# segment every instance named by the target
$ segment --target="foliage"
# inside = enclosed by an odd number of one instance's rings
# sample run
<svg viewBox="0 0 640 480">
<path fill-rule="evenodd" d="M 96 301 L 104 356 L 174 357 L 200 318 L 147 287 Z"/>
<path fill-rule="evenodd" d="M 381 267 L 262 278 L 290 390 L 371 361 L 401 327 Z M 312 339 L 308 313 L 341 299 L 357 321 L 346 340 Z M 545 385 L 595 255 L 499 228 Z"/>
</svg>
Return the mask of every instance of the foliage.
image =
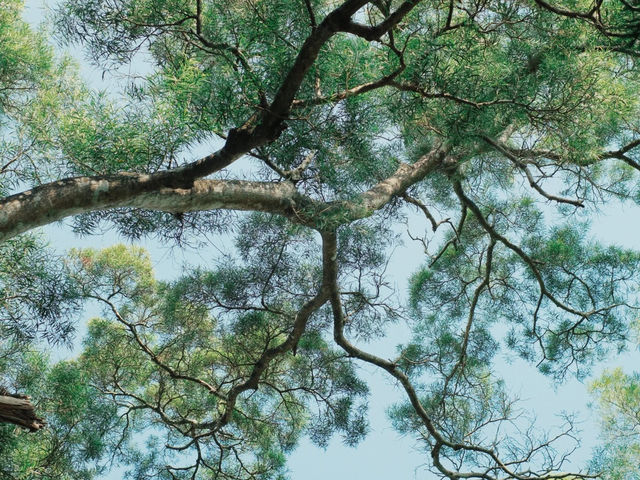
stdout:
<svg viewBox="0 0 640 480">
<path fill-rule="evenodd" d="M 610 370 L 593 384 L 606 435 L 592 465 L 574 473 L 562 473 L 578 436 L 571 416 L 551 435 L 524 414 L 496 368 L 504 355 L 518 355 L 558 384 L 571 375 L 586 379 L 595 364 L 628 347 L 637 318 L 640 252 L 597 241 L 589 227 L 598 208 L 640 203 L 640 8 L 635 1 L 472 0 L 427 2 L 416 0 L 291 0 L 257 1 L 73 0 L 59 2 L 48 30 L 35 31 L 20 19 L 20 1 L 0 2 L 0 378 L 5 388 L 30 395 L 51 426 L 44 433 L 28 436 L 5 424 L 0 428 L 0 474 L 7 478 L 94 478 L 118 465 L 133 479 L 278 479 L 287 477 L 286 457 L 305 435 L 322 448 L 336 435 L 355 446 L 368 432 L 366 364 L 391 375 L 404 395 L 388 412 L 395 429 L 418 438 L 433 473 L 444 478 L 547 480 L 562 478 L 636 478 L 638 376 Z M 90 235 L 112 227 L 131 240 L 152 236 L 174 246 L 235 243 L 215 261 L 183 271 L 169 282 L 156 280 L 149 255 L 141 247 L 117 245 L 103 250 L 71 249 L 65 257 L 52 253 L 43 235 L 28 230 L 72 216 L 75 232 Z M 97 92 L 80 80 L 75 63 L 54 53 L 49 38 L 79 46 L 113 86 Z M 81 306 L 101 305 L 102 314 L 90 320 L 80 354 L 54 363 L 42 352 L 48 345 L 71 340 Z M 407 296 L 393 284 L 394 251 L 410 240 L 424 248 L 424 256 L 412 260 Z M 396 325 L 412 331 L 392 359 L 373 353 Z"/>
<path fill-rule="evenodd" d="M 640 375 L 637 371 L 632 374 L 625 374 L 620 367 L 605 372 L 590 385 L 593 394 L 597 399 L 597 405 L 600 415 L 604 440 L 603 445 L 599 446 L 594 462 L 594 466 L 603 473 L 603 477 L 607 479 L 624 480 L 632 480 L 638 478 L 638 467 L 640 460 L 640 421 L 638 414 L 640 403 Z"/>
<path fill-rule="evenodd" d="M 26 235 L 11 240 L 0 245 L 0 319 L 0 329 L 3 339 L 0 343 L 28 343 L 38 338 L 44 338 L 53 344 L 63 341 L 70 341 L 74 325 L 74 315 L 78 306 L 78 294 L 75 284 L 66 274 L 61 258 L 55 255 L 39 237 L 30 235 Z"/>
<path fill-rule="evenodd" d="M 0 428 L 0 470 L 2 477 L 10 480 L 43 479 L 73 480 L 94 478 L 102 470 L 95 462 L 107 454 L 112 439 L 117 413 L 115 406 L 96 396 L 85 374 L 74 361 L 51 363 L 45 354 L 29 349 L 22 349 L 19 353 L 2 349 L 1 365 L 5 385 L 28 392 L 38 411 L 47 417 L 48 427 L 36 435 L 22 431 L 11 425 L 3 424 Z"/>
<path fill-rule="evenodd" d="M 299 341 L 298 354 L 273 362 L 254 386 L 245 383 L 264 351 L 283 342 L 295 311 L 296 297 L 286 299 L 283 294 L 262 298 L 263 307 L 254 306 L 249 298 L 237 294 L 265 289 L 263 272 L 252 273 L 243 267 L 225 266 L 213 271 L 198 271 L 166 285 L 153 280 L 148 256 L 139 249 L 116 246 L 100 252 L 85 250 L 75 252 L 77 278 L 86 295 L 106 304 L 112 319 L 92 319 L 79 363 L 92 386 L 118 406 L 121 420 L 118 427 L 129 440 L 133 434 L 151 438 L 148 451 L 130 452 L 122 444 L 119 456 L 134 465 L 138 475 L 184 475 L 178 467 L 162 472 L 172 459 L 195 458 L 196 469 L 218 465 L 220 478 L 234 478 L 243 472 L 257 478 L 270 477 L 284 468 L 284 455 L 293 448 L 301 434 L 306 431 L 317 444 L 324 445 L 335 430 L 343 432 L 347 443 L 355 443 L 367 430 L 360 399 L 366 395 L 367 388 L 357 377 L 352 363 L 326 343 L 317 330 L 310 328 Z M 270 280 L 275 294 L 278 290 L 278 281 L 289 273 L 284 265 L 278 265 Z M 240 393 L 251 389 L 251 394 L 240 397 Z M 159 445 L 158 435 L 167 437 Z M 158 448 L 168 444 L 164 453 Z"/>
</svg>

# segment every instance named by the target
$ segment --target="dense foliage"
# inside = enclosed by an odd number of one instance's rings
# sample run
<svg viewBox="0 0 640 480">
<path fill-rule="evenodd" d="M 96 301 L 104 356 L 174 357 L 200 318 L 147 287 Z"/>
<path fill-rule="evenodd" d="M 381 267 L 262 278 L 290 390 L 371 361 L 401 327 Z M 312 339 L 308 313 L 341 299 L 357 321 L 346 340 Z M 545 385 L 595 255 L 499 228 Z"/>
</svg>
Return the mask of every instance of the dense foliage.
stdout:
<svg viewBox="0 0 640 480">
<path fill-rule="evenodd" d="M 388 413 L 394 428 L 419 439 L 431 472 L 443 478 L 542 480 L 565 478 L 638 479 L 640 455 L 640 374 L 610 369 L 592 383 L 594 406 L 602 418 L 602 444 L 589 464 L 565 474 L 577 434 L 571 417 L 552 438 L 518 414 L 518 404 L 496 368 L 505 353 L 520 356 L 554 382 L 587 375 L 612 353 L 636 347 L 640 251 L 603 244 L 591 237 L 589 222 L 602 205 L 640 203 L 640 4 L 635 0 L 435 0 L 261 0 L 66 0 L 56 5 L 48 29 L 36 32 L 22 20 L 20 0 L 4 0 L 0 10 L 0 387 L 29 395 L 49 428 L 30 434 L 0 423 L 0 477 L 10 479 L 92 479 L 118 466 L 134 479 L 278 479 L 287 477 L 286 457 L 305 435 L 322 448 L 336 435 L 353 446 L 368 434 L 366 365 L 381 369 L 397 382 L 399 397 Z M 175 246 L 233 243 L 226 256 L 197 268 L 187 268 L 171 281 L 156 280 L 147 252 L 137 246 L 71 250 L 59 257 L 35 228 L 69 217 L 76 232 L 91 236 L 111 227 L 133 241 L 149 236 Z M 113 87 L 97 92 L 81 81 L 72 61 L 55 53 L 52 43 L 80 46 Z M 43 353 L 52 345 L 71 341 L 79 313 L 84 305 L 100 306 L 102 315 L 89 321 L 79 355 L 56 362 Z M 424 257 L 407 266 L 408 294 L 395 291 L 388 271 L 395 249 L 412 240 L 424 246 Z M 414 332 L 391 359 L 374 352 L 393 324 Z M 240 158 L 244 168 L 228 168 Z"/>
</svg>

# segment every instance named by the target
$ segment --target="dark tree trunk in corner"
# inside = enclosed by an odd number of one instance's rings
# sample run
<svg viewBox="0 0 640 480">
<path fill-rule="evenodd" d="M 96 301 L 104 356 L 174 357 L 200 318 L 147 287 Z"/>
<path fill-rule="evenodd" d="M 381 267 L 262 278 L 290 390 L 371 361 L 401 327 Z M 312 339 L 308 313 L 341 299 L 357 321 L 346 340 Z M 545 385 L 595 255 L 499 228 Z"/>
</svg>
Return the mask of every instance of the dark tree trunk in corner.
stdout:
<svg viewBox="0 0 640 480">
<path fill-rule="evenodd" d="M 28 429 L 32 432 L 38 431 L 46 425 L 45 421 L 35 415 L 34 407 L 30 401 L 29 397 L 24 395 L 10 394 L 0 388 L 0 422 L 14 424 Z"/>
</svg>

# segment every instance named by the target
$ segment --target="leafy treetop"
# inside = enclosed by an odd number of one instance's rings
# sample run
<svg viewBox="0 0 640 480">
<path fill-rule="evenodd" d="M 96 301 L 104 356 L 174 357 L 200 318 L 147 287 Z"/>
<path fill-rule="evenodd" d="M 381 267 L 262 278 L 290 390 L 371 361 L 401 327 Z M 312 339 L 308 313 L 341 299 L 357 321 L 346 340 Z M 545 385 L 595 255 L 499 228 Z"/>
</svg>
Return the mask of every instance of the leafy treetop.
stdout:
<svg viewBox="0 0 640 480">
<path fill-rule="evenodd" d="M 55 57 L 44 32 L 33 32 L 19 17 L 21 2 L 10 0 L 0 4 L 0 249 L 0 365 L 5 386 L 31 394 L 51 427 L 35 439 L 2 426 L 0 471 L 8 478 L 91 478 L 118 462 L 136 479 L 285 478 L 287 456 L 304 434 L 323 447 L 336 432 L 350 445 L 367 434 L 366 386 L 359 368 L 366 363 L 389 373 L 405 396 L 389 413 L 396 429 L 419 436 L 434 474 L 447 478 L 542 480 L 591 477 L 626 478 L 630 469 L 612 469 L 601 454 L 589 469 L 563 474 L 576 435 L 571 417 L 554 437 L 527 423 L 496 368 L 497 353 L 513 351 L 559 382 L 569 373 L 584 377 L 609 352 L 625 349 L 636 317 L 640 252 L 597 242 L 588 235 L 589 218 L 604 204 L 640 202 L 640 69 L 640 4 L 626 0 L 484 0 L 480 1 L 316 0 L 232 1 L 88 0 L 59 3 L 51 28 L 57 40 L 80 43 L 91 61 L 108 75 L 123 75 L 134 62 L 145 61 L 144 75 L 125 75 L 124 88 L 97 93 L 81 83 L 70 60 Z M 72 216 L 75 230 L 90 235 L 112 225 L 130 239 L 151 236 L 180 245 L 230 235 L 235 243 L 235 256 L 184 273 L 170 283 L 155 280 L 148 255 L 138 247 L 117 246 L 104 250 L 73 250 L 63 259 L 47 251 L 46 240 L 31 229 Z M 90 321 L 80 357 L 53 364 L 40 352 L 38 340 L 68 340 L 74 314 L 88 300 L 105 307 L 101 316 Z M 408 238 L 423 244 L 425 253 L 410 278 L 407 303 L 394 293 L 387 271 L 392 250 Z M 414 333 L 392 359 L 375 354 L 366 342 L 383 337 L 391 322 L 407 323 Z M 614 371 L 593 387 L 604 400 L 637 395 L 632 379 Z M 606 428 L 629 430 L 627 413 L 603 407 Z M 242 157 L 249 163 L 245 172 L 227 168 Z"/>
</svg>

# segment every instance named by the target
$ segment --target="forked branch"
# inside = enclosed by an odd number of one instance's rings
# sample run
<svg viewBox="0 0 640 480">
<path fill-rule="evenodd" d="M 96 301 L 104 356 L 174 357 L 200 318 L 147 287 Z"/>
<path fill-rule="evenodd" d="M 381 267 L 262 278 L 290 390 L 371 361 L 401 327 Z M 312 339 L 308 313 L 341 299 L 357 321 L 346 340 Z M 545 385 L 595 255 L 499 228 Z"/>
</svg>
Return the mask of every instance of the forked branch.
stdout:
<svg viewBox="0 0 640 480">
<path fill-rule="evenodd" d="M 431 439 L 431 454 L 434 465 L 443 476 L 457 480 L 461 478 L 475 478 L 489 480 L 498 480 L 504 476 L 517 480 L 551 480 L 567 478 L 568 474 L 556 473 L 546 470 L 541 475 L 529 470 L 519 473 L 514 468 L 528 462 L 528 457 L 519 460 L 505 461 L 501 460 L 495 450 L 477 445 L 450 440 L 437 428 L 435 423 L 424 407 L 409 377 L 401 370 L 397 364 L 356 347 L 346 338 L 344 333 L 345 321 L 338 280 L 338 267 L 335 253 L 331 257 L 330 265 L 325 264 L 325 276 L 329 279 L 330 299 L 334 322 L 334 328 L 333 333 L 335 342 L 350 356 L 383 369 L 395 378 L 402 386 L 412 407 L 427 431 Z M 475 471 L 464 471 L 451 470 L 444 465 L 443 460 L 446 456 L 442 449 L 449 449 L 455 452 L 462 450 L 478 455 L 487 457 L 493 464 L 488 468 L 481 468 Z M 337 241 L 335 232 L 322 232 L 323 242 L 328 253 L 337 251 Z M 578 473 L 569 475 L 575 478 L 592 478 L 596 476 Z M 535 452 L 538 448 L 534 447 L 530 453 Z"/>
</svg>

